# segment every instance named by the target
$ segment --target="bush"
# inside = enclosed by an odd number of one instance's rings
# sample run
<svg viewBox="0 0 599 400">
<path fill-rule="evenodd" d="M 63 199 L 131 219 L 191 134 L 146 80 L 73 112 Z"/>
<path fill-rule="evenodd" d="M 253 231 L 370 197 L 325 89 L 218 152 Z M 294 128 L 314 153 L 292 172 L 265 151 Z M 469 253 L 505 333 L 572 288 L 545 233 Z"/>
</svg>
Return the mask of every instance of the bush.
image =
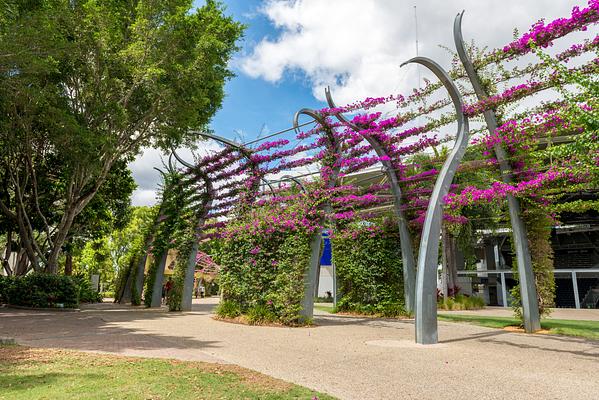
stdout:
<svg viewBox="0 0 599 400">
<path fill-rule="evenodd" d="M 52 308 L 59 307 L 60 303 L 65 308 L 77 308 L 79 304 L 79 295 L 80 289 L 73 278 L 69 276 L 46 274 L 36 273 L 23 276 L 13 277 L 6 292 L 7 302 L 12 305 L 40 308 Z"/>
<path fill-rule="evenodd" d="M 233 301 L 228 300 L 224 300 L 219 303 L 216 309 L 216 313 L 219 317 L 226 318 L 235 318 L 241 315 L 242 310 L 239 304 Z"/>
<path fill-rule="evenodd" d="M 75 275 L 72 277 L 79 289 L 79 301 L 82 303 L 95 303 L 102 302 L 103 296 L 92 288 L 91 283 L 89 279 L 82 275 Z"/>
<path fill-rule="evenodd" d="M 484 299 L 478 296 L 467 296 L 462 294 L 458 294 L 454 297 L 449 297 L 446 299 L 442 299 L 438 301 L 438 309 L 459 311 L 460 310 L 468 310 L 481 309 L 485 307 Z"/>
<path fill-rule="evenodd" d="M 310 252 L 310 243 L 314 232 L 306 225 L 305 210 L 295 204 L 284 208 L 264 207 L 242 213 L 235 221 L 229 224 L 220 245 L 216 249 L 215 258 L 222 266 L 219 276 L 219 284 L 225 304 L 229 307 L 230 302 L 236 304 L 235 311 L 247 315 L 249 320 L 271 319 L 276 322 L 288 325 L 295 325 L 308 322 L 302 320 L 300 313 L 304 290 L 304 276 L 309 266 Z M 265 313 L 263 307 L 267 304 L 270 314 Z"/>
<path fill-rule="evenodd" d="M 340 295 L 337 305 L 339 311 L 379 315 L 387 317 L 394 317 L 405 315 L 403 292 L 403 276 L 401 264 L 401 255 L 399 251 L 397 227 L 391 219 L 379 219 L 367 224 L 354 222 L 347 225 L 338 233 L 334 235 L 332 239 L 333 261 L 336 267 L 337 276 Z"/>
<path fill-rule="evenodd" d="M 276 321 L 277 317 L 271 309 L 265 305 L 255 305 L 249 309 L 246 315 L 247 316 L 247 320 L 249 324 L 256 324 L 271 323 Z"/>
<path fill-rule="evenodd" d="M 12 277 L 0 275 L 0 304 L 2 304 L 7 303 L 7 292 L 12 282 Z"/>
</svg>

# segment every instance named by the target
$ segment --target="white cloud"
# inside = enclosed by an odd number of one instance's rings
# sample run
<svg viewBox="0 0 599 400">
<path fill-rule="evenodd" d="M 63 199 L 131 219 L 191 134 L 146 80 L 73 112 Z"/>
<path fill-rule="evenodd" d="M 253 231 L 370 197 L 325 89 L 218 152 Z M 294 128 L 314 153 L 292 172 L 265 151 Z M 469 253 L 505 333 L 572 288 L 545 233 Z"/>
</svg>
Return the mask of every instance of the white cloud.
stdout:
<svg viewBox="0 0 599 400">
<path fill-rule="evenodd" d="M 281 33 L 275 38 L 264 38 L 240 63 L 243 73 L 275 83 L 301 71 L 308 78 L 315 97 L 322 100 L 325 85 L 330 85 L 339 105 L 370 96 L 385 95 L 414 88 L 417 77 L 416 67 L 400 68 L 400 64 L 415 55 L 415 29 L 413 4 L 417 5 L 419 29 L 420 54 L 439 60 L 442 65 L 448 66 L 450 55 L 437 45 L 441 44 L 453 48 L 452 35 L 453 18 L 462 8 L 466 10 L 463 27 L 465 40 L 475 39 L 477 44 L 496 47 L 511 41 L 514 27 L 523 31 L 540 18 L 550 19 L 567 15 L 575 4 L 585 6 L 586 1 L 571 2 L 548 0 L 506 0 L 499 2 L 476 0 L 456 0 L 445 2 L 437 0 L 419 0 L 414 3 L 395 0 L 269 0 L 261 10 Z"/>
<path fill-rule="evenodd" d="M 134 161 L 128 165 L 138 186 L 132 196 L 132 206 L 154 205 L 158 202 L 157 193 L 158 188 L 161 179 L 160 174 L 155 168 L 164 169 L 165 163 L 168 163 L 168 155 L 163 153 L 157 149 L 146 148 Z M 206 155 L 210 152 L 222 149 L 222 146 L 210 140 L 199 143 L 197 150 L 192 151 L 186 148 L 177 150 L 177 154 L 184 160 L 193 164 L 195 156 L 200 157 Z"/>
</svg>

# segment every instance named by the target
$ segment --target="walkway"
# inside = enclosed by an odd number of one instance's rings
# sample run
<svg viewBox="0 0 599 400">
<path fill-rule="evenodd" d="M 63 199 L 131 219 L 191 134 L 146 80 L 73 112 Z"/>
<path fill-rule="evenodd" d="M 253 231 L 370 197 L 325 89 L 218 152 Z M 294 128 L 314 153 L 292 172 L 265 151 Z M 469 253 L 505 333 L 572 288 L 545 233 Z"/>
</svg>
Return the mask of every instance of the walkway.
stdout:
<svg viewBox="0 0 599 400">
<path fill-rule="evenodd" d="M 18 310 L 0 309 L 0 336 L 14 336 L 20 344 L 43 347 L 56 347 L 154 357 L 172 357 L 181 359 L 233 363 L 346 399 L 454 399 L 465 398 L 488 399 L 596 399 L 599 392 L 599 342 L 552 336 L 531 336 L 464 324 L 440 323 L 441 344 L 424 347 L 413 344 L 414 325 L 412 321 L 394 321 L 338 316 L 318 315 L 315 321 L 320 326 L 312 328 L 253 327 L 219 322 L 210 318 L 214 300 L 208 299 L 194 306 L 194 312 L 181 314 L 130 308 L 104 304 L 81 312 L 34 312 Z"/>
</svg>

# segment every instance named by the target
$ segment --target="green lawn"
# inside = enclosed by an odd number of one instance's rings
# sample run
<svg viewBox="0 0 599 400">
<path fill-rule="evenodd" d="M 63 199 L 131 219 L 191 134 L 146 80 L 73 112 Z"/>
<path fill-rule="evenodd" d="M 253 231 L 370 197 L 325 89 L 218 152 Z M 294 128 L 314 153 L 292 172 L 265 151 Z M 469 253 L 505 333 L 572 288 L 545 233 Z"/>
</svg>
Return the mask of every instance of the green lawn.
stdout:
<svg viewBox="0 0 599 400">
<path fill-rule="evenodd" d="M 547 329 L 550 333 L 599 340 L 599 321 L 564 320 L 556 319 L 544 319 L 541 323 L 543 329 Z M 521 323 L 514 318 L 506 317 L 475 316 L 471 315 L 447 314 L 439 314 L 438 318 L 443 321 L 472 323 L 478 325 L 495 328 L 503 328 L 509 326 L 517 326 Z"/>
<path fill-rule="evenodd" d="M 328 304 L 316 304 L 314 305 L 314 309 L 315 309 L 326 312 L 332 313 L 334 309 L 334 307 L 332 303 L 330 305 Z"/>
<path fill-rule="evenodd" d="M 169 360 L 137 358 L 92 354 L 60 350 L 36 349 L 18 346 L 0 346 L 0 400 L 45 399 L 51 400 L 70 399 L 233 399 L 333 399 L 333 397 L 314 392 L 308 389 L 272 378 L 237 366 Z"/>
</svg>

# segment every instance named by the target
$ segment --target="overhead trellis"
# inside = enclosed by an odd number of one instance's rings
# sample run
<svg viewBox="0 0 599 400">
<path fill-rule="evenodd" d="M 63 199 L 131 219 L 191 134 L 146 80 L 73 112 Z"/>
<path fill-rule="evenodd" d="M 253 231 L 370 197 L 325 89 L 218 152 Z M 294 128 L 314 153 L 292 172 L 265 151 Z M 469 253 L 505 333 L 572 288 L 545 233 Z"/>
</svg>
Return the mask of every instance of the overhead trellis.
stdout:
<svg viewBox="0 0 599 400">
<path fill-rule="evenodd" d="M 397 218 L 404 273 L 405 299 L 407 310 L 415 310 L 418 343 L 437 342 L 436 313 L 436 271 L 441 220 L 460 223 L 459 207 L 479 201 L 507 198 L 517 255 L 526 329 L 531 332 L 538 328 L 538 310 L 529 252 L 517 195 L 533 188 L 545 187 L 557 181 L 584 184 L 584 180 L 558 171 L 567 166 L 568 159 L 555 168 L 543 172 L 526 168 L 510 148 L 521 146 L 521 132 L 531 125 L 535 126 L 532 140 L 538 143 L 550 137 L 565 100 L 558 90 L 567 84 L 559 73 L 543 76 L 544 68 L 540 62 L 522 67 L 509 63 L 539 48 L 546 48 L 556 40 L 599 21 L 599 2 L 591 0 L 587 8 L 574 10 L 571 17 L 534 25 L 530 31 L 501 49 L 488 52 L 471 61 L 461 38 L 461 14 L 456 18 L 454 29 L 455 42 L 462 68 L 457 65 L 448 73 L 431 60 L 424 58 L 410 60 L 428 67 L 439 79 L 439 83 L 429 83 L 409 94 L 367 99 L 340 108 L 335 105 L 330 91 L 325 92 L 330 107 L 320 110 L 301 109 L 294 119 L 294 127 L 244 144 L 207 134 L 201 134 L 222 144 L 222 149 L 190 162 L 175 155 L 184 167 L 170 172 L 165 182 L 159 228 L 149 249 L 160 247 L 154 258 L 152 305 L 161 304 L 158 297 L 168 249 L 177 249 L 179 297 L 172 309 L 191 309 L 191 294 L 199 242 L 235 232 L 226 230 L 228 223 L 247 210 L 276 205 L 282 207 L 302 200 L 310 210 L 307 218 L 296 222 L 313 231 L 310 265 L 306 265 L 306 282 L 301 314 L 310 318 L 320 249 L 321 231 L 342 221 L 363 219 L 380 209 L 391 208 Z M 480 168 L 499 169 L 499 181 L 482 190 L 453 184 L 453 175 Z M 567 63 L 598 50 L 599 39 L 596 35 L 551 57 L 558 63 Z M 469 117 L 479 124 L 471 133 L 480 134 L 473 143 L 481 149 L 480 159 L 458 165 L 470 137 Z M 432 157 L 433 168 L 413 162 L 415 155 L 433 151 L 438 146 L 453 143 L 453 151 L 447 156 Z M 597 74 L 599 67 L 597 57 L 569 68 L 571 73 L 586 76 Z M 485 69 L 495 68 L 491 84 L 508 86 L 503 92 L 487 93 Z M 352 178 L 356 173 L 371 171 L 378 166 L 382 167 L 371 185 Z M 530 97 L 552 91 L 552 95 L 532 112 L 526 102 Z M 498 120 L 497 111 L 508 105 L 521 107 L 511 120 Z M 270 230 L 287 223 L 272 216 Z M 581 105 L 582 110 L 597 116 L 591 105 Z M 456 134 L 447 133 L 450 125 L 456 125 Z M 259 229 L 250 224 L 235 229 Z M 418 258 L 414 252 L 414 243 L 419 243 Z M 157 247 L 157 237 L 168 238 Z M 311 119 L 300 125 L 301 116 Z M 292 190 L 295 184 L 302 190 Z"/>
</svg>

